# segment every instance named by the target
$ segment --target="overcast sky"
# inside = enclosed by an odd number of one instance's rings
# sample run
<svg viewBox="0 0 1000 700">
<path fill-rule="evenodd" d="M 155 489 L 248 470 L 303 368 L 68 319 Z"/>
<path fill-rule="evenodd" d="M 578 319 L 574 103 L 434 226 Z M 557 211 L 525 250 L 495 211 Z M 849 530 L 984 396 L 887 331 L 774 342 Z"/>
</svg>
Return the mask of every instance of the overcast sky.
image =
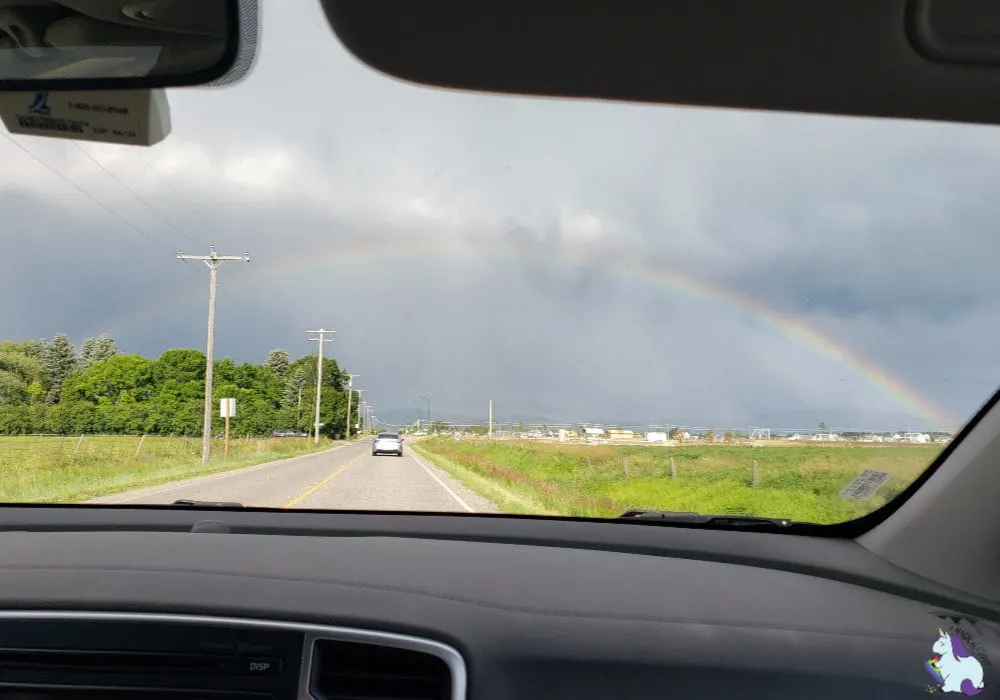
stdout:
<svg viewBox="0 0 1000 700">
<path fill-rule="evenodd" d="M 897 122 L 477 95 L 413 86 L 377 74 L 349 55 L 328 30 L 315 0 L 264 3 L 263 43 L 253 74 L 230 88 L 170 91 L 173 134 L 149 150 L 14 136 L 48 167 L 0 138 L 0 201 L 7 254 L 0 258 L 1 337 L 16 339 L 111 332 L 123 350 L 155 356 L 173 346 L 204 348 L 208 275 L 203 265 L 175 261 L 176 250 L 253 255 L 251 264 L 229 263 L 220 272 L 215 354 L 257 363 L 278 346 L 298 355 L 314 351 L 306 329 L 337 329 L 332 352 L 380 410 L 401 409 L 430 395 L 434 414 L 482 415 L 493 397 L 497 416 L 532 415 L 558 420 L 622 420 L 724 427 L 814 428 L 818 419 L 844 428 L 889 421 L 899 428 L 967 420 L 1000 381 L 998 312 L 1000 308 L 1000 215 L 995 182 L 1000 162 L 1000 128 Z M 89 198 L 59 178 L 53 170 L 77 184 Z"/>
</svg>

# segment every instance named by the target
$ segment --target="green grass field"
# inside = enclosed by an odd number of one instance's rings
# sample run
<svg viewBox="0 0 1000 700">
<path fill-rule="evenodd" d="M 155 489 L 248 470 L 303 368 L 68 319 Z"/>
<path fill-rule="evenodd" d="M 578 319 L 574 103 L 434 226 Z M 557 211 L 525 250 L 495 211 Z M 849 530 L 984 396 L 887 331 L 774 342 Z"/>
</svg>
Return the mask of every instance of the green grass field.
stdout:
<svg viewBox="0 0 1000 700">
<path fill-rule="evenodd" d="M 200 475 L 204 475 L 298 455 L 330 447 L 335 443 L 324 439 L 317 445 L 305 438 L 230 439 L 228 459 L 223 457 L 223 440 L 213 440 L 212 457 L 207 465 L 201 465 L 201 438 L 119 436 L 17 437 L 0 436 L 0 503 L 64 503 L 84 501 L 94 497 Z"/>
<path fill-rule="evenodd" d="M 635 507 L 708 513 L 771 516 L 820 523 L 842 522 L 870 512 L 898 494 L 928 466 L 944 447 L 940 445 L 816 445 L 755 447 L 714 445 L 666 447 L 660 446 L 600 446 L 498 441 L 457 441 L 445 438 L 430 438 L 413 445 L 416 451 L 495 503 L 504 512 L 611 518 Z M 853 502 L 842 499 L 839 492 L 866 467 L 886 471 L 893 476 L 868 502 Z M 757 461 L 757 486 L 752 485 L 752 462 Z M 672 476 L 671 457 L 676 475 Z"/>
</svg>

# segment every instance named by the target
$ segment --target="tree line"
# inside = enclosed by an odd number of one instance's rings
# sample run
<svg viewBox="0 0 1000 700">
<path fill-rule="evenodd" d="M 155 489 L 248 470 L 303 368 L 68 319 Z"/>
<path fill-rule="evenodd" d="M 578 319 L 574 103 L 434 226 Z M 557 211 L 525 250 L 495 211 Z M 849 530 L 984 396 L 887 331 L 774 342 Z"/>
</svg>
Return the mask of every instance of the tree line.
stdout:
<svg viewBox="0 0 1000 700">
<path fill-rule="evenodd" d="M 50 339 L 0 342 L 0 434 L 78 434 L 91 433 L 201 436 L 203 421 L 206 357 L 203 351 L 183 348 L 169 349 L 154 359 L 137 354 L 124 354 L 107 334 L 84 339 L 78 349 L 63 332 Z M 311 431 L 314 420 L 317 372 L 316 354 L 293 359 L 286 350 L 276 349 L 261 364 L 237 363 L 226 357 L 213 362 L 213 431 L 219 432 L 224 420 L 218 416 L 219 398 L 236 398 L 236 416 L 230 424 L 231 435 L 258 436 L 281 430 Z M 347 375 L 341 371 L 335 359 L 324 357 L 320 414 L 322 436 L 341 438 L 346 431 Z M 358 395 L 355 391 L 351 401 L 352 425 L 357 422 Z"/>
</svg>

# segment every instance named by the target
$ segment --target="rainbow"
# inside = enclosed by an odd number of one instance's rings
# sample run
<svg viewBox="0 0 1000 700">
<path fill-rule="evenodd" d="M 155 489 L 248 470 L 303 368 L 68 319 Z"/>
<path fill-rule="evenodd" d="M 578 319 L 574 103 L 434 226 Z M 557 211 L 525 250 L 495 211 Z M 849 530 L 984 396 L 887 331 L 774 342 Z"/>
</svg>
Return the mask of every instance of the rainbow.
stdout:
<svg viewBox="0 0 1000 700">
<path fill-rule="evenodd" d="M 766 326 L 836 364 L 891 398 L 904 409 L 943 429 L 954 429 L 956 422 L 931 401 L 881 367 L 813 328 L 802 318 L 780 312 L 746 296 L 694 277 L 676 269 L 641 258 L 588 254 L 584 247 L 561 246 L 544 263 L 562 266 L 593 265 L 599 269 L 622 277 L 634 279 L 725 307 Z M 335 247 L 317 253 L 297 251 L 287 258 L 258 263 L 250 274 L 242 273 L 239 280 L 227 283 L 231 287 L 258 284 L 262 281 L 298 276 L 311 269 L 329 269 L 362 262 L 366 259 L 384 261 L 388 258 L 414 258 L 486 253 L 508 259 L 516 258 L 519 252 L 512 244 L 492 236 L 465 238 L 414 234 L 390 237 L 380 236 L 338 240 Z M 201 285 L 196 285 L 178 296 L 162 298 L 156 309 L 144 307 L 115 320 L 107 331 L 114 334 L 158 316 L 158 311 L 189 303 L 200 308 L 204 305 L 205 291 Z M 261 274 L 255 270 L 266 265 Z"/>
</svg>

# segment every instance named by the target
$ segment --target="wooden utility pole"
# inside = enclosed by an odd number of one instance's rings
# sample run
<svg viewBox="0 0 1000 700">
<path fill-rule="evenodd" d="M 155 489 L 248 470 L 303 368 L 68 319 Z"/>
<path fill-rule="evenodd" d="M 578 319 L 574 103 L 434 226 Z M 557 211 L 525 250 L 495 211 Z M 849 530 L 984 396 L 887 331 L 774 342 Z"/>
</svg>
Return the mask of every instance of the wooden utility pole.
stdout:
<svg viewBox="0 0 1000 700">
<path fill-rule="evenodd" d="M 241 256 L 219 256 L 212 245 L 209 256 L 186 255 L 179 251 L 176 258 L 181 261 L 194 260 L 202 260 L 210 269 L 210 282 L 205 385 L 205 394 L 203 426 L 202 464 L 207 464 L 210 455 L 211 445 L 211 434 L 213 403 L 212 398 L 212 384 L 213 380 L 215 307 L 217 276 L 217 270 L 224 261 L 237 261 L 241 260 L 250 263 L 250 256 L 248 252 Z"/>
<path fill-rule="evenodd" d="M 347 408 L 346 429 L 345 437 L 348 441 L 351 436 L 351 400 L 353 389 L 353 378 L 361 375 L 356 374 L 348 374 Z"/>
<path fill-rule="evenodd" d="M 320 416 L 322 375 L 323 345 L 326 334 L 336 334 L 331 330 L 320 329 L 315 331 L 309 331 L 307 332 L 317 334 L 319 338 L 309 338 L 309 342 L 318 342 L 317 377 L 314 433 L 313 438 L 314 444 L 318 444 L 319 440 Z"/>
</svg>

